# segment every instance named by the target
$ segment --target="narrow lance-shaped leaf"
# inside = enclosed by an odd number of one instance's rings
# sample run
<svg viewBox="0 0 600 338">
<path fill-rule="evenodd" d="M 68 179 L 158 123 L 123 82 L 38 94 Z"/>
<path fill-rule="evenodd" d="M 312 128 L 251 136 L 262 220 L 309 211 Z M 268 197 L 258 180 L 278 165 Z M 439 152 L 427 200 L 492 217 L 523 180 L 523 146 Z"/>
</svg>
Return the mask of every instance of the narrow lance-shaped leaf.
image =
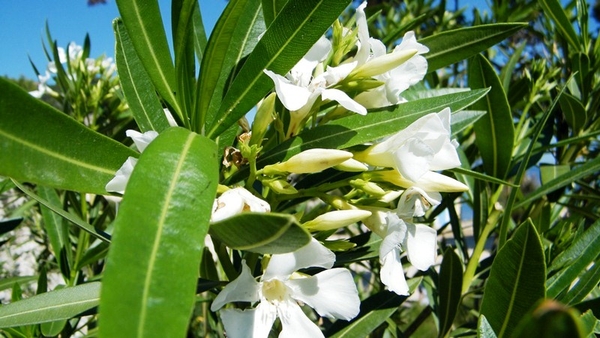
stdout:
<svg viewBox="0 0 600 338">
<path fill-rule="evenodd" d="M 175 71 L 177 87 L 177 99 L 180 105 L 183 109 L 187 118 L 191 114 L 196 86 L 196 78 L 195 61 L 193 30 L 194 29 L 192 21 L 194 10 L 198 5 L 198 1 L 194 0 L 173 0 L 171 3 L 171 15 L 175 62 Z"/>
<path fill-rule="evenodd" d="M 558 30 L 564 37 L 568 42 L 569 44 L 574 50 L 579 51 L 582 49 L 582 44 L 578 41 L 580 40 L 564 10 L 562 4 L 557 0 L 540 0 L 539 3 L 543 10 L 545 15 L 551 18 L 554 22 Z"/>
<path fill-rule="evenodd" d="M 325 32 L 349 4 L 350 0 L 305 0 L 303 1 L 289 1 L 275 20 L 269 27 L 248 58 L 234 80 L 221 105 L 218 116 L 213 122 L 207 134 L 210 138 L 215 138 L 248 112 L 258 101 L 264 97 L 273 86 L 272 80 L 262 72 L 265 68 L 279 74 L 285 74 L 296 64 Z"/>
<path fill-rule="evenodd" d="M 0 160 L 0 175 L 14 178 L 18 181 L 25 181 L 62 189 L 99 194 L 106 194 L 105 186 L 114 176 L 128 156 L 137 156 L 136 152 L 113 140 L 87 128 L 70 117 L 31 96 L 20 88 L 6 80 L 0 78 Z"/>
<path fill-rule="evenodd" d="M 533 224 L 529 221 L 519 226 L 512 238 L 499 251 L 492 265 L 489 278 L 486 283 L 481 308 L 481 314 L 485 316 L 498 337 L 509 337 L 519 322 L 539 300 L 545 298 L 545 283 L 546 271 L 544 254 L 542 244 Z"/>
<path fill-rule="evenodd" d="M 66 261 L 70 264 L 72 260 L 68 226 L 60 215 L 54 212 L 46 206 L 42 205 L 40 207 L 44 222 L 44 228 L 50 242 L 53 255 L 59 260 L 61 259 L 61 255 L 67 254 Z M 40 197 L 55 205 L 61 205 L 61 201 L 59 196 L 55 189 L 42 186 L 38 186 L 37 191 Z"/>
<path fill-rule="evenodd" d="M 100 286 L 100 282 L 94 282 L 44 293 L 0 307 L 0 327 L 11 327 L 36 324 L 71 318 L 98 305 L 99 301 Z"/>
<path fill-rule="evenodd" d="M 513 34 L 517 31 L 527 26 L 527 23 L 496 23 L 463 28 L 445 31 L 429 37 L 420 40 L 418 41 L 429 48 L 429 52 L 423 55 L 427 58 L 429 72 L 445 67 L 466 59 L 483 51 L 495 45 Z"/>
<path fill-rule="evenodd" d="M 121 19 L 116 19 L 112 22 L 116 40 L 116 47 L 115 51 L 116 61 L 120 82 L 129 107 L 136 122 L 139 128 L 143 132 L 153 130 L 160 132 L 169 127 L 169 124 L 153 84 L 141 62 Z"/>
<path fill-rule="evenodd" d="M 269 26 L 273 22 L 275 18 L 288 1 L 289 0 L 261 0 L 266 25 Z"/>
<path fill-rule="evenodd" d="M 510 107 L 501 83 L 495 71 L 487 59 L 481 55 L 478 55 L 469 61 L 469 86 L 472 88 L 486 88 L 491 87 L 490 91 L 484 99 L 475 103 L 472 108 L 478 110 L 483 110 L 489 112 L 485 116 L 477 121 L 474 125 L 476 136 L 476 143 L 480 151 L 482 157 L 485 170 L 488 174 L 501 179 L 505 178 L 509 169 L 514 142 L 514 127 Z"/>
<path fill-rule="evenodd" d="M 339 119 L 325 125 L 311 129 L 300 134 L 279 145 L 260 157 L 257 163 L 259 167 L 287 159 L 304 150 L 315 148 L 342 149 L 372 141 L 391 135 L 404 128 L 419 118 L 429 113 L 436 113 L 447 107 L 454 111 L 460 110 L 470 105 L 481 98 L 487 93 L 487 88 L 465 92 L 461 92 L 413 101 L 371 112 L 365 116 L 355 115 Z M 244 168 L 230 178 L 231 182 L 238 179 L 248 171 Z"/>
<path fill-rule="evenodd" d="M 441 265 L 439 277 L 438 290 L 440 301 L 438 310 L 439 328 L 439 332 L 438 337 L 444 337 L 451 327 L 457 312 L 461 297 L 462 279 L 463 273 L 462 264 L 457 254 L 449 247 L 444 253 L 444 257 Z"/>
<path fill-rule="evenodd" d="M 143 152 L 129 180 L 114 226 L 113 239 L 106 264 L 101 295 L 100 316 L 100 335 L 107 337 L 184 337 L 186 332 L 194 304 L 198 270 L 218 181 L 218 166 L 215 143 L 184 128 L 170 128 L 158 136 Z"/>
<path fill-rule="evenodd" d="M 236 66 L 254 47 L 258 41 L 259 34 L 263 33 L 265 28 L 261 18 L 260 2 L 253 0 L 242 0 L 238 1 L 230 1 L 217 22 L 211 34 L 202 63 L 200 76 L 196 94 L 197 98 L 195 115 L 193 119 L 193 125 L 198 130 L 202 130 L 207 122 L 214 120 L 225 93 L 233 77 Z"/>
<path fill-rule="evenodd" d="M 164 29 L 159 7 L 157 0 L 117 0 L 116 2 L 121 16 L 130 37 L 136 37 L 131 40 L 140 60 L 141 61 L 157 91 L 169 105 L 175 109 L 175 113 L 184 121 L 183 114 L 176 98 L 176 88 L 175 70 L 171 56 Z"/>
<path fill-rule="evenodd" d="M 192 16 L 193 32 L 194 44 L 196 55 L 198 60 L 198 64 L 201 64 L 203 59 L 206 48 L 207 40 L 205 28 L 203 23 L 202 16 L 200 9 L 199 2 L 197 2 Z"/>
</svg>

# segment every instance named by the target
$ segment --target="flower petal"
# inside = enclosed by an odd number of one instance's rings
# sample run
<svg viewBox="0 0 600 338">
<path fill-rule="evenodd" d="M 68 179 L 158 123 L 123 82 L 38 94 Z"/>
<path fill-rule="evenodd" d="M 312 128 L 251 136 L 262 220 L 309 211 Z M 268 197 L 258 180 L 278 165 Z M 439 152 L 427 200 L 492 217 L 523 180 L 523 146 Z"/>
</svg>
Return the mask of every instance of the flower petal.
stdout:
<svg viewBox="0 0 600 338">
<path fill-rule="evenodd" d="M 429 226 L 418 224 L 406 223 L 407 227 L 405 250 L 406 250 L 409 260 L 413 266 L 422 271 L 426 270 L 435 263 L 437 252 L 437 232 Z"/>
<path fill-rule="evenodd" d="M 427 192 L 420 188 L 415 186 L 414 186 L 407 189 L 402 195 L 398 203 L 397 214 L 401 219 L 411 219 L 414 217 L 421 217 L 425 215 L 426 210 L 433 206 L 438 206 L 441 202 L 441 195 L 437 192 Z"/>
<path fill-rule="evenodd" d="M 381 260 L 382 264 L 380 271 L 380 276 L 381 282 L 385 285 L 387 289 L 394 292 L 399 295 L 409 295 L 409 289 L 405 278 L 403 268 L 401 263 L 398 249 L 394 249 L 385 255 Z"/>
<path fill-rule="evenodd" d="M 126 186 L 136 163 L 137 163 L 137 159 L 132 157 L 128 157 L 128 159 L 124 163 L 118 170 L 114 178 L 106 184 L 105 188 L 107 192 L 118 192 L 116 193 L 124 194 Z"/>
<path fill-rule="evenodd" d="M 342 268 L 329 269 L 310 277 L 289 280 L 286 284 L 293 289 L 293 293 L 292 297 L 307 304 L 316 310 L 321 316 L 340 319 L 349 320 L 355 317 L 360 312 L 360 300 L 358 296 L 358 292 L 352 276 L 349 270 Z"/>
<path fill-rule="evenodd" d="M 338 102 L 341 105 L 348 110 L 357 113 L 361 115 L 367 115 L 367 109 L 361 105 L 348 96 L 346 93 L 338 89 L 326 89 L 322 91 L 321 96 L 323 100 L 330 100 Z"/>
<path fill-rule="evenodd" d="M 131 138 L 139 151 L 143 152 L 148 145 L 158 136 L 157 132 L 152 130 L 142 133 L 138 132 L 134 130 L 127 130 L 126 135 Z"/>
<path fill-rule="evenodd" d="M 323 334 L 316 324 L 313 323 L 304 313 L 298 304 L 290 301 L 279 304 L 278 312 L 282 325 L 282 330 L 278 338 L 290 338 L 305 337 L 307 338 L 324 337 Z"/>
<path fill-rule="evenodd" d="M 239 276 L 228 284 L 223 289 L 212 302 L 211 307 L 211 311 L 216 311 L 222 307 L 227 303 L 239 301 L 250 302 L 255 302 L 259 300 L 259 284 L 252 275 L 249 268 L 243 260 L 242 265 L 242 270 Z"/>
<path fill-rule="evenodd" d="M 267 303 L 261 303 L 254 309 L 241 310 L 237 309 L 225 309 L 220 311 L 220 315 L 224 326 L 227 337 L 233 338 L 242 337 L 251 337 L 256 338 L 267 337 L 276 318 L 277 314 L 275 307 Z"/>
<path fill-rule="evenodd" d="M 264 70 L 264 73 L 267 75 L 273 80 L 278 97 L 282 103 L 288 110 L 293 111 L 298 110 L 307 104 L 311 92 L 307 88 L 295 85 L 285 78 L 284 77 L 269 70 Z"/>
<path fill-rule="evenodd" d="M 406 237 L 407 227 L 406 223 L 395 214 L 391 213 L 387 213 L 387 233 L 382 242 L 379 250 L 380 260 L 383 264 L 382 258 L 387 256 L 391 252 L 398 249 L 406 241 Z"/>
<path fill-rule="evenodd" d="M 335 261 L 335 254 L 313 238 L 308 244 L 294 252 L 283 254 L 276 254 L 272 255 L 264 274 L 262 278 L 264 280 L 269 280 L 276 277 L 282 280 L 286 279 L 294 272 L 300 269 L 308 267 L 322 267 L 328 269 L 332 267 Z"/>
</svg>

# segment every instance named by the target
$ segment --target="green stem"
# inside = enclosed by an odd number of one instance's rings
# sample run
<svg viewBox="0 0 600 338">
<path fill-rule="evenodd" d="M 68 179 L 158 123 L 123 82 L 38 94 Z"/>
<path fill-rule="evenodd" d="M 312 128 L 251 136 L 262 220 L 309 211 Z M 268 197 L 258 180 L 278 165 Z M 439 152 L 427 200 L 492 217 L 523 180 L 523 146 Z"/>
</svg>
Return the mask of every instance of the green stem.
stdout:
<svg viewBox="0 0 600 338">
<path fill-rule="evenodd" d="M 479 264 L 479 261 L 491 232 L 496 228 L 497 222 L 503 211 L 499 208 L 495 208 L 490 214 L 484 227 L 479 237 L 470 259 L 467 265 L 464 275 L 462 289 L 462 294 L 465 294 L 468 290 L 475 275 L 476 270 Z"/>
</svg>

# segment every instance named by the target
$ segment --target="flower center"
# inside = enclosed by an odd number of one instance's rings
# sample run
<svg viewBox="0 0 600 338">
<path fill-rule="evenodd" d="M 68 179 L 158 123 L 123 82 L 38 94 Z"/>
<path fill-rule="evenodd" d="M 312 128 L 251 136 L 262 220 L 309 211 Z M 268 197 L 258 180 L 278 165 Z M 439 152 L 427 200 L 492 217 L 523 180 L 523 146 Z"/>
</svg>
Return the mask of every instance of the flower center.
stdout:
<svg viewBox="0 0 600 338">
<path fill-rule="evenodd" d="M 280 302 L 286 299 L 287 293 L 287 289 L 284 283 L 277 279 L 273 279 L 263 283 L 262 289 L 262 293 L 266 300 L 270 302 Z"/>
</svg>

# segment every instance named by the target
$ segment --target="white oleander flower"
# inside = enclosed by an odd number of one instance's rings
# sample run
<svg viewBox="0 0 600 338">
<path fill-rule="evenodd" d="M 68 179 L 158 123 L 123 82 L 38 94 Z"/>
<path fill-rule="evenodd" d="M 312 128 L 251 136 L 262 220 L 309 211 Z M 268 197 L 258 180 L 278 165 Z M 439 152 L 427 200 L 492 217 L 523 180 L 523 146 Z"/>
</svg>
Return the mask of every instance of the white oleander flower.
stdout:
<svg viewBox="0 0 600 338">
<path fill-rule="evenodd" d="M 413 266 L 422 271 L 426 270 L 435 263 L 437 252 L 437 234 L 435 230 L 425 225 L 406 222 L 393 213 L 388 212 L 386 222 L 386 228 L 387 232 L 381 244 L 379 252 L 380 262 L 382 265 L 380 272 L 380 278 L 386 288 L 400 295 L 408 295 L 409 291 L 400 257 L 401 250 L 406 252 L 409 261 Z"/>
<path fill-rule="evenodd" d="M 333 265 L 336 256 L 317 241 L 313 239 L 309 244 L 292 253 L 272 255 L 264 274 L 259 281 L 255 280 L 245 262 L 242 266 L 242 271 L 238 278 L 231 282 L 220 292 L 211 305 L 211 311 L 217 311 L 227 303 L 236 302 L 249 302 L 257 306 L 247 310 L 232 309 L 221 309 L 220 314 L 228 337 L 267 337 L 276 318 L 281 319 L 282 327 L 279 337 L 324 337 L 321 331 L 302 311 L 300 304 L 305 304 L 313 308 L 320 316 L 350 320 L 359 313 L 360 299 L 350 271 L 344 268 L 330 269 Z M 311 276 L 307 276 L 293 272 L 306 267 L 322 267 L 328 269 Z"/>
<path fill-rule="evenodd" d="M 211 218 L 211 222 L 217 222 L 241 213 L 245 211 L 256 212 L 270 212 L 270 205 L 263 200 L 255 196 L 243 187 L 237 187 L 226 191 L 214 201 L 212 214 Z"/>
<path fill-rule="evenodd" d="M 404 177 L 412 182 L 416 182 L 427 173 L 431 171 L 450 169 L 460 166 L 460 161 L 456 149 L 458 145 L 455 140 L 451 140 L 450 123 L 451 113 L 448 107 L 437 113 L 431 113 L 420 118 L 404 129 L 380 143 L 371 146 L 365 150 L 354 155 L 354 158 L 375 166 L 395 168 Z"/>
<path fill-rule="evenodd" d="M 124 194 L 128 181 L 137 162 L 137 159 L 133 157 L 128 157 L 128 158 L 118 171 L 113 179 L 106 184 L 105 188 L 107 192 L 114 192 Z M 134 130 L 127 130 L 126 135 L 132 139 L 138 151 L 143 152 L 150 142 L 152 142 L 159 134 L 155 131 L 148 131 L 144 133 L 141 133 Z"/>
</svg>

